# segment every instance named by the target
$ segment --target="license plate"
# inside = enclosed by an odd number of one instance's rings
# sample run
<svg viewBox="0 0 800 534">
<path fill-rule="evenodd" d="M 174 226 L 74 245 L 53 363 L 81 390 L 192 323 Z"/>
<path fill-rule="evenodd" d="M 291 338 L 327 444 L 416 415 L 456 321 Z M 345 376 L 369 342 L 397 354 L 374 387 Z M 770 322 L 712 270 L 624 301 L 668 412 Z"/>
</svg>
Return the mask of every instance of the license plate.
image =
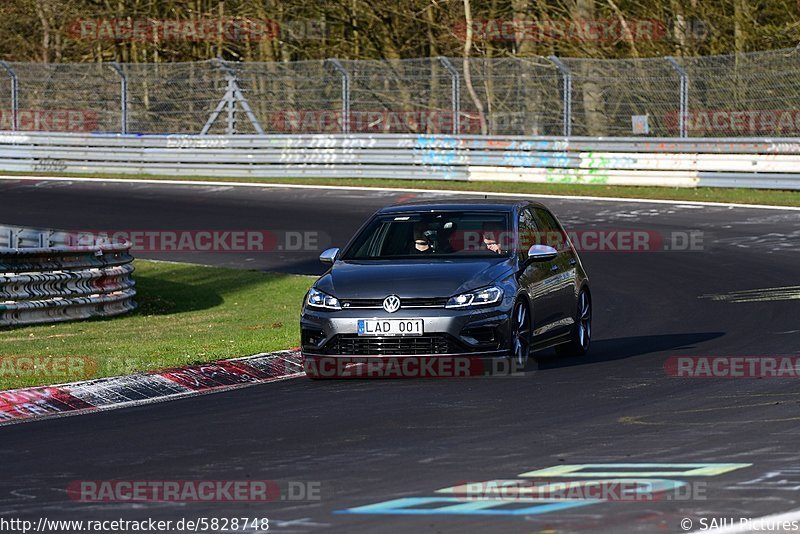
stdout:
<svg viewBox="0 0 800 534">
<path fill-rule="evenodd" d="M 423 335 L 423 319 L 365 319 L 357 321 L 358 329 L 358 335 L 369 336 L 390 336 Z"/>
</svg>

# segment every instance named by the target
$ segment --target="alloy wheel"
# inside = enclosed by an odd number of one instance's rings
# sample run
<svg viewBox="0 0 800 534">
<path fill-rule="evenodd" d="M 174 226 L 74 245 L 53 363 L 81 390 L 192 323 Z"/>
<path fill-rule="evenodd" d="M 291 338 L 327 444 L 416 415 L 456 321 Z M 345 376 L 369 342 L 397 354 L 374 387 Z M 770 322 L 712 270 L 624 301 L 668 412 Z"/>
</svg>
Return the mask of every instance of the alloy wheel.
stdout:
<svg viewBox="0 0 800 534">
<path fill-rule="evenodd" d="M 578 324 L 578 341 L 583 350 L 587 350 L 591 339 L 591 302 L 587 292 L 582 290 L 579 297 L 577 322 Z"/>
<path fill-rule="evenodd" d="M 512 353 L 514 359 L 520 370 L 524 370 L 527 363 L 530 351 L 531 332 L 528 307 L 524 302 L 520 301 L 515 305 L 513 314 Z"/>
</svg>

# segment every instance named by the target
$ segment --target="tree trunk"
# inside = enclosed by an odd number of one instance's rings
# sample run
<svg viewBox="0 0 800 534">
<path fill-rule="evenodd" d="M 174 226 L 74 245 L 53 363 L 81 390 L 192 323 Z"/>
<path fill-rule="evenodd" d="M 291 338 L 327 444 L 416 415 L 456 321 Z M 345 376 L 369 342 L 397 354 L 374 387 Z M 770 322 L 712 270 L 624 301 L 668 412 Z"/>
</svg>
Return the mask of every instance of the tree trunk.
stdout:
<svg viewBox="0 0 800 534">
<path fill-rule="evenodd" d="M 597 81 L 602 73 L 601 67 L 591 60 L 586 60 L 581 63 L 580 75 L 581 83 L 581 92 L 585 118 L 586 131 L 582 134 L 592 136 L 608 135 L 608 126 L 601 84 Z M 595 4 L 594 0 L 576 0 L 575 13 L 577 20 L 594 20 L 596 15 Z"/>
<path fill-rule="evenodd" d="M 464 81 L 477 112 L 482 134 L 485 135 L 488 133 L 487 121 L 484 113 L 484 107 L 475 90 L 472 81 L 469 58 L 472 46 L 473 32 L 473 21 L 471 9 L 470 0 L 463 0 L 466 29 L 465 42 L 463 54 L 463 63 Z"/>
</svg>

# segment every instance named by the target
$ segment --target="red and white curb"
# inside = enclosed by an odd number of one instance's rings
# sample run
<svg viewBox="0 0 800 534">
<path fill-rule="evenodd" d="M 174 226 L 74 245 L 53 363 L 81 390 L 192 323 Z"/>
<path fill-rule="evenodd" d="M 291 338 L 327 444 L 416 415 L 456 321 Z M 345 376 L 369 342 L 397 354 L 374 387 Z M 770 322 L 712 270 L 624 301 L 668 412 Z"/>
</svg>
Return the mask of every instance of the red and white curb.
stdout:
<svg viewBox="0 0 800 534">
<path fill-rule="evenodd" d="M 302 361 L 299 351 L 295 349 L 163 370 L 49 386 L 34 387 L 0 391 L 0 426 L 39 419 L 93 411 L 107 410 L 173 399 L 207 392 L 224 390 L 304 376 Z"/>
</svg>

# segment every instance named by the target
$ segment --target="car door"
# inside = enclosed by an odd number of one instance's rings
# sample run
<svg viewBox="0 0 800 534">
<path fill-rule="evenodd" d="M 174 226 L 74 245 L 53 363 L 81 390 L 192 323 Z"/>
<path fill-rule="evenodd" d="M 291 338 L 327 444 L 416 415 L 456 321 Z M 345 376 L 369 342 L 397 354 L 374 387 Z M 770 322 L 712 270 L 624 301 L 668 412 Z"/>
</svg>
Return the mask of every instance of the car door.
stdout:
<svg viewBox="0 0 800 534">
<path fill-rule="evenodd" d="M 555 296 L 554 307 L 557 311 L 556 324 L 552 331 L 555 335 L 569 330 L 576 308 L 576 268 L 577 260 L 570 245 L 568 237 L 552 214 L 546 209 L 537 207 L 533 209 L 537 225 L 546 237 L 544 243 L 556 248 L 558 255 L 552 262 L 551 270 L 552 278 L 552 289 Z"/>
<path fill-rule="evenodd" d="M 528 265 L 520 275 L 519 284 L 531 298 L 533 305 L 532 315 L 534 323 L 533 329 L 537 344 L 550 336 L 557 327 L 557 321 L 562 318 L 563 312 L 560 308 L 557 283 L 558 279 L 558 270 L 554 261 L 535 262 Z M 529 208 L 524 208 L 519 212 L 518 227 L 518 238 L 520 259 L 521 265 L 527 258 L 527 251 L 533 244 L 547 244 L 542 241 L 543 234 L 537 223 L 533 211 Z"/>
</svg>

